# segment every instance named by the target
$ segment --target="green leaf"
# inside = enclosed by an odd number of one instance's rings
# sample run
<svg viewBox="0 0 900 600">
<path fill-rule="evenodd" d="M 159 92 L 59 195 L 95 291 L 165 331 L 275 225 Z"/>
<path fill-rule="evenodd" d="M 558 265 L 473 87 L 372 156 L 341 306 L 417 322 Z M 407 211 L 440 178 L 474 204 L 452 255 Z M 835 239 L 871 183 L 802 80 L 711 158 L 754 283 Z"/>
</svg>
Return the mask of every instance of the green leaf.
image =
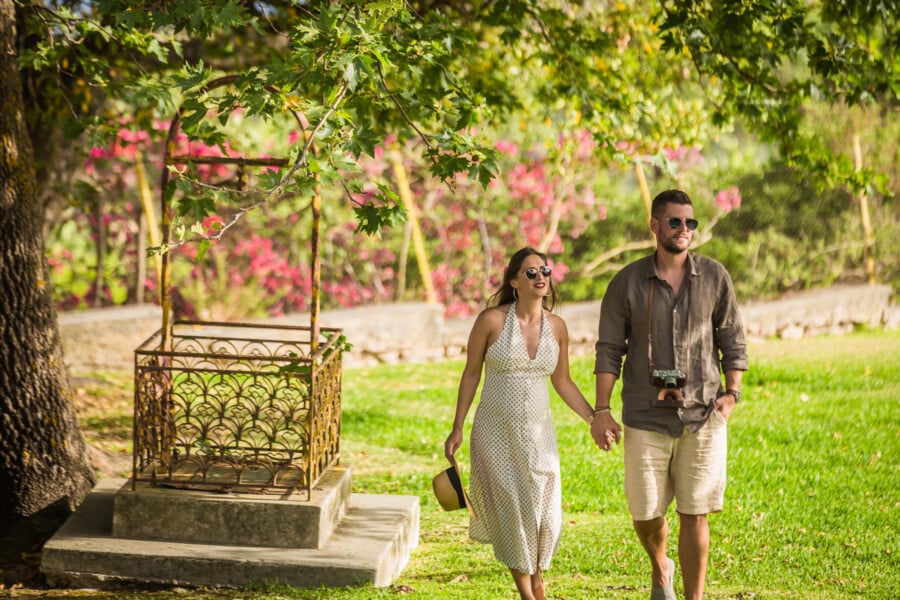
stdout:
<svg viewBox="0 0 900 600">
<path fill-rule="evenodd" d="M 187 216 L 196 221 L 199 221 L 210 215 L 215 213 L 215 203 L 212 197 L 208 195 L 200 195 L 191 197 L 187 196 L 180 199 L 177 209 L 180 216 Z"/>
<path fill-rule="evenodd" d="M 366 126 L 357 128 L 348 145 L 348 151 L 357 157 L 365 156 L 374 156 L 376 146 L 382 142 L 381 136 L 374 130 Z"/>
<path fill-rule="evenodd" d="M 206 239 L 202 239 L 197 242 L 197 253 L 193 261 L 196 263 L 200 263 L 203 259 L 213 244 L 210 240 Z"/>
<path fill-rule="evenodd" d="M 199 126 L 202 120 L 206 117 L 208 110 L 207 106 L 203 103 L 196 99 L 188 99 L 182 104 L 181 125 L 182 129 L 189 134 L 195 132 Z"/>
<path fill-rule="evenodd" d="M 375 203 L 353 207 L 357 222 L 356 232 L 361 232 L 371 235 L 380 235 L 382 229 L 393 227 L 406 221 L 407 215 L 405 209 L 397 204 L 380 205 Z M 377 196 L 377 201 L 395 202 L 398 196 L 382 185 L 378 185 L 382 195 Z"/>
</svg>

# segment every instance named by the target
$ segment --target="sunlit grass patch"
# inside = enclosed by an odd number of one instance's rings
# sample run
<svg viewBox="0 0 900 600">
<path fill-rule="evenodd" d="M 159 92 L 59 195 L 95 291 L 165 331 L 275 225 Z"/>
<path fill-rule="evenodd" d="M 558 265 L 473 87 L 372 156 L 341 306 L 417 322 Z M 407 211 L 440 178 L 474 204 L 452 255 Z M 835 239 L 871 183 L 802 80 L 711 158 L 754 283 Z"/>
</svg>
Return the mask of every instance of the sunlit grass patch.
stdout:
<svg viewBox="0 0 900 600">
<path fill-rule="evenodd" d="M 900 597 L 900 388 L 900 332 L 861 332 L 844 336 L 751 343 L 751 370 L 744 376 L 744 397 L 729 425 L 729 481 L 724 512 L 710 516 L 711 548 L 706 597 L 713 599 L 737 598 L 892 599 Z M 416 495 L 421 503 L 420 542 L 399 579 L 392 586 L 299 590 L 264 583 L 246 590 L 193 590 L 190 597 L 248 599 L 367 599 L 376 598 L 507 599 L 515 597 L 509 573 L 494 558 L 490 547 L 469 541 L 465 512 L 443 512 L 432 495 L 431 479 L 445 464 L 442 446 L 452 424 L 461 361 L 346 369 L 343 380 L 341 462 L 352 466 L 354 492 Z M 546 576 L 548 597 L 563 599 L 645 599 L 649 593 L 649 565 L 633 531 L 624 503 L 621 447 L 607 454 L 593 447 L 586 425 L 552 394 L 552 407 L 561 457 L 565 524 L 558 554 Z M 109 426 L 113 439 L 131 418 L 129 394 L 114 400 L 108 412 L 84 402 L 83 424 L 100 428 L 92 434 L 104 441 Z M 589 401 L 593 401 L 592 358 L 574 357 L 571 372 Z M 670 509 L 670 556 L 677 556 L 678 516 Z M 468 438 L 475 405 L 465 428 L 465 443 L 458 455 L 468 476 Z M 143 592 L 139 597 L 176 598 L 184 595 Z M 618 389 L 614 394 L 614 415 L 621 413 Z"/>
</svg>

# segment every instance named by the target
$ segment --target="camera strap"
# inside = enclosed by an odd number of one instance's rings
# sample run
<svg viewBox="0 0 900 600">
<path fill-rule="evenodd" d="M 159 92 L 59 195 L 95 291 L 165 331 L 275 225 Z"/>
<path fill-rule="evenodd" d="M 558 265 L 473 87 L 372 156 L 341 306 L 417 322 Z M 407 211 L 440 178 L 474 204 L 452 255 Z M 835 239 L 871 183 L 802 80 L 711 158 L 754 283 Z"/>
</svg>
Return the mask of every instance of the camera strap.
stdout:
<svg viewBox="0 0 900 600">
<path fill-rule="evenodd" d="M 648 300 L 648 374 L 652 375 L 654 369 L 654 365 L 652 355 L 653 344 L 652 331 L 653 315 L 652 310 L 654 293 L 657 277 L 653 277 L 651 281 Z M 690 340 L 691 321 L 690 302 L 690 280 L 687 281 L 688 288 L 685 292 L 688 296 L 687 318 L 686 329 L 688 342 L 687 349 L 687 363 L 684 367 L 689 368 L 691 347 Z"/>
<path fill-rule="evenodd" d="M 652 310 L 654 291 L 656 284 L 656 277 L 651 279 L 648 302 L 648 374 L 652 375 L 654 369 L 654 365 L 652 357 L 652 349 L 653 345 L 652 338 L 652 327 L 653 319 Z"/>
</svg>

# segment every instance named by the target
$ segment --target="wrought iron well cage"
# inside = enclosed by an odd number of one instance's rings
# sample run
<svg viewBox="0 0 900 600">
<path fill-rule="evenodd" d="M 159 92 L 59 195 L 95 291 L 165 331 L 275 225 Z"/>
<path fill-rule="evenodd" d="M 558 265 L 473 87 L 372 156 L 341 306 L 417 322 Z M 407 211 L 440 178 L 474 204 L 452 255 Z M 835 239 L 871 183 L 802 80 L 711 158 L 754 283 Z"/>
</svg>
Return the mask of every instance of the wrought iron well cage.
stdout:
<svg viewBox="0 0 900 600">
<path fill-rule="evenodd" d="M 134 479 L 152 484 L 197 489 L 266 492 L 272 490 L 310 489 L 323 472 L 339 459 L 340 437 L 341 338 L 339 329 L 322 328 L 322 342 L 316 352 L 310 352 L 308 327 L 274 326 L 211 322 L 179 321 L 172 325 L 171 349 L 162 349 L 162 333 L 157 332 L 135 351 L 135 428 Z"/>
<path fill-rule="evenodd" d="M 321 200 L 318 188 L 312 199 L 310 323 L 309 327 L 175 320 L 171 319 L 170 267 L 171 251 L 163 254 L 160 280 L 162 327 L 135 351 L 133 490 L 139 481 L 167 487 L 260 493 L 306 489 L 308 499 L 320 476 L 340 459 L 341 389 L 343 338 L 341 330 L 318 326 L 320 275 L 319 229 Z M 243 172 L 248 168 L 279 168 L 290 166 L 285 159 L 174 155 L 174 140 L 183 112 L 179 110 L 169 128 L 161 186 L 162 233 L 164 245 L 170 242 L 169 166 L 193 163 L 233 164 Z M 235 84 L 238 76 L 226 76 L 209 83 L 204 92 Z M 303 135 L 307 130 L 302 117 L 290 109 Z"/>
</svg>

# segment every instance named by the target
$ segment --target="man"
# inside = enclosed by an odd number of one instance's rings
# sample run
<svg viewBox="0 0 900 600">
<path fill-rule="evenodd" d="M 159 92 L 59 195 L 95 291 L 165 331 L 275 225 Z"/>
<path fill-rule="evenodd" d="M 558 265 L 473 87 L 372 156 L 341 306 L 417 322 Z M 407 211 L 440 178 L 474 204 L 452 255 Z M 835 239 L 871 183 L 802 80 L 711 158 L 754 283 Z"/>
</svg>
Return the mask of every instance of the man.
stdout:
<svg viewBox="0 0 900 600">
<path fill-rule="evenodd" d="M 666 556 L 668 530 L 666 512 L 674 497 L 680 522 L 678 552 L 686 600 L 699 600 L 703 596 L 709 545 L 707 514 L 722 511 L 726 479 L 727 421 L 740 397 L 741 373 L 748 368 L 744 334 L 730 276 L 719 262 L 687 251 L 698 225 L 689 196 L 681 190 L 667 190 L 657 195 L 652 204 L 650 228 L 656 237 L 656 253 L 627 265 L 612 279 L 602 303 L 595 363 L 596 404 L 590 433 L 600 448 L 607 450 L 624 435 L 625 492 L 635 531 L 652 564 L 651 600 L 674 600 L 674 562 Z M 624 433 L 610 414 L 611 391 L 621 371 L 623 376 L 622 394 Z"/>
</svg>

